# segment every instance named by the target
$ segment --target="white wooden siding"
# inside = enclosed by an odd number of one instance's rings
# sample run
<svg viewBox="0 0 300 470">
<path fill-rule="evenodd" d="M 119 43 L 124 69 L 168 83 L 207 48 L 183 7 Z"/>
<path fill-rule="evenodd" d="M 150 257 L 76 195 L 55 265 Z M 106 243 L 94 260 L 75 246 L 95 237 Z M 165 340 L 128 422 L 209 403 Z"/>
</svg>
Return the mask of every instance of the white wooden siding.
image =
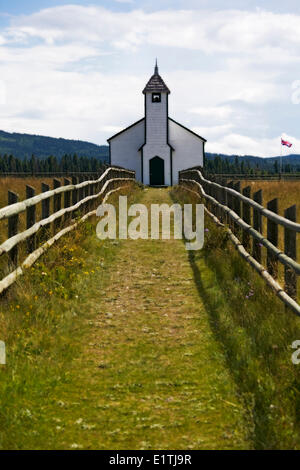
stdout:
<svg viewBox="0 0 300 470">
<path fill-rule="evenodd" d="M 141 152 L 138 151 L 140 147 L 144 144 L 144 125 L 145 127 L 144 120 L 134 125 L 119 135 L 114 138 L 110 141 L 111 161 L 111 165 L 117 165 L 129 169 L 136 171 L 136 179 L 141 182 Z"/>
<path fill-rule="evenodd" d="M 175 149 L 173 152 L 173 184 L 178 184 L 178 171 L 196 166 L 203 166 L 203 140 L 182 127 L 180 125 L 169 119 L 169 144 Z"/>
</svg>

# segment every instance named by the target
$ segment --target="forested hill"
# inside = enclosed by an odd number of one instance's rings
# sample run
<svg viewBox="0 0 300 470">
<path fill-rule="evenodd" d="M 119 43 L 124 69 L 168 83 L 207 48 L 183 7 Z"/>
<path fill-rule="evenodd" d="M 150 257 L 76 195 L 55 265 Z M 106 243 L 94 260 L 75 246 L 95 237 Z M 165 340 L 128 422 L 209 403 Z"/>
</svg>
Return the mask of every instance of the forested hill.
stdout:
<svg viewBox="0 0 300 470">
<path fill-rule="evenodd" d="M 44 159 L 50 156 L 55 156 L 59 161 L 65 154 L 70 156 L 75 154 L 79 157 L 92 158 L 105 162 L 109 161 L 109 147 L 106 145 L 97 145 L 92 143 L 79 140 L 73 140 L 35 135 L 15 133 L 11 133 L 0 131 L 0 156 L 11 155 L 21 160 L 29 160 L 33 154 L 38 159 Z M 206 153 L 206 166 L 209 171 L 218 173 L 247 172 L 251 169 L 262 170 L 272 172 L 278 170 L 280 157 L 264 158 L 248 155 L 240 156 L 220 154 Z M 300 171 L 300 155 L 289 155 L 282 158 L 283 171 Z"/>
<path fill-rule="evenodd" d="M 279 161 L 281 157 L 279 156 L 265 158 L 256 156 L 248 155 L 238 156 L 239 163 L 243 162 L 245 163 L 249 163 L 250 167 L 254 167 L 258 165 L 261 169 L 267 169 L 274 165 L 274 163 Z M 206 158 L 209 160 L 214 160 L 219 158 L 222 160 L 227 160 L 230 164 L 235 163 L 236 157 L 235 155 L 218 154 L 210 153 L 206 152 Z M 282 156 L 282 160 L 284 164 L 296 165 L 300 166 L 300 155 L 296 154 L 291 154 L 283 157 Z"/>
<path fill-rule="evenodd" d="M 92 157 L 108 162 L 108 146 L 104 145 L 100 146 L 92 143 L 78 140 L 72 140 L 60 138 L 55 138 L 35 135 L 15 133 L 11 133 L 0 131 L 0 155 L 13 155 L 18 158 L 22 159 L 29 158 L 33 155 L 38 158 L 45 158 L 51 155 L 59 158 L 66 154 L 70 155 L 77 154 L 77 156 Z"/>
<path fill-rule="evenodd" d="M 300 172 L 300 155 L 296 154 L 287 155 L 282 157 L 282 163 L 280 162 L 281 158 L 280 156 L 266 158 L 247 155 L 242 156 L 219 154 L 206 153 L 206 163 L 205 165 L 207 170 L 212 173 L 223 173 L 227 174 L 232 173 L 247 173 L 255 171 L 262 171 L 270 173 L 278 173 L 282 164 L 282 171 L 287 173 L 292 172 Z"/>
</svg>

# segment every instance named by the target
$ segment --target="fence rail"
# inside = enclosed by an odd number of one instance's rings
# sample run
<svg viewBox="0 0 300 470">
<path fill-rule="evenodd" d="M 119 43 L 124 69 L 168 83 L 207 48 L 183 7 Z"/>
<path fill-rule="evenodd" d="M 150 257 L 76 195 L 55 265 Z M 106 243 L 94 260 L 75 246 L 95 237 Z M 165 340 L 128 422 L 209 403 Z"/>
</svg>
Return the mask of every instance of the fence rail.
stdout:
<svg viewBox="0 0 300 470">
<path fill-rule="evenodd" d="M 300 273 L 300 266 L 297 262 L 297 235 L 300 231 L 300 224 L 296 222 L 296 204 L 285 210 L 285 217 L 278 215 L 278 200 L 274 199 L 268 203 L 267 208 L 262 205 L 262 192 L 260 191 L 254 194 L 254 200 L 250 198 L 251 192 L 250 187 L 244 188 L 241 195 L 240 183 L 231 183 L 231 187 L 226 187 L 204 178 L 199 170 L 195 169 L 180 171 L 179 184 L 202 197 L 206 200 L 206 211 L 218 225 L 226 226 L 231 240 L 237 248 L 240 254 L 262 275 L 277 294 L 294 312 L 300 315 L 300 306 L 297 302 L 297 277 Z M 284 252 L 278 248 L 278 226 L 282 226 L 284 230 Z M 284 290 L 277 282 L 279 261 L 284 267 Z M 267 249 L 266 267 L 262 265 L 262 246 Z M 263 235 L 263 216 L 267 219 L 267 235 Z"/>
<path fill-rule="evenodd" d="M 0 256 L 7 253 L 9 257 L 9 267 L 12 271 L 0 281 L 0 294 L 6 289 L 22 274 L 24 269 L 29 267 L 54 243 L 62 236 L 77 227 L 80 222 L 95 214 L 99 199 L 106 200 L 109 195 L 135 180 L 135 171 L 114 167 L 108 167 L 98 179 L 89 180 L 78 182 L 78 177 L 72 176 L 72 185 L 69 178 L 64 178 L 64 186 L 59 179 L 54 178 L 52 191 L 47 184 L 42 183 L 42 192 L 35 196 L 35 189 L 28 185 L 26 187 L 26 200 L 18 202 L 18 195 L 12 191 L 8 191 L 8 206 L 0 208 L 0 220 L 8 220 L 8 238 L 0 246 Z M 25 249 L 27 256 L 19 266 L 19 243 L 27 241 Z M 26 229 L 19 233 L 19 214 L 26 212 Z M 41 203 L 41 219 L 36 222 L 36 206 Z M 37 233 L 41 234 L 38 239 L 42 241 L 42 245 L 37 248 Z M 50 204 L 52 198 L 53 213 L 51 215 Z M 48 238 L 51 231 L 53 236 Z"/>
<path fill-rule="evenodd" d="M 212 181 L 217 182 L 221 184 L 225 184 L 226 180 L 240 180 L 263 181 L 278 181 L 282 180 L 295 181 L 300 181 L 300 173 L 292 173 L 272 174 L 266 175 L 244 174 L 237 174 L 233 173 L 227 174 L 223 173 L 217 174 L 211 174 L 206 171 L 205 176 Z"/>
<path fill-rule="evenodd" d="M 98 179 L 101 174 L 104 170 L 108 168 L 108 164 L 103 164 L 103 170 L 93 171 L 68 171 L 70 170 L 64 171 L 42 172 L 31 171 L 29 172 L 0 172 L 0 177 L 21 177 L 19 178 L 30 177 L 68 177 L 76 176 L 93 177 Z"/>
</svg>

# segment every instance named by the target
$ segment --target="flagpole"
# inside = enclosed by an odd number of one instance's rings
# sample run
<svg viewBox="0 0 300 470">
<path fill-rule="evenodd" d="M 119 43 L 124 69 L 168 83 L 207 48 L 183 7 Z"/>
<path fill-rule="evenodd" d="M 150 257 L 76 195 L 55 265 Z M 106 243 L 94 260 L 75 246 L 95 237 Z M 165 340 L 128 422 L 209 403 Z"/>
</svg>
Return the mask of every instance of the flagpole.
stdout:
<svg viewBox="0 0 300 470">
<path fill-rule="evenodd" d="M 282 139 L 281 137 L 280 144 L 281 149 L 280 154 L 280 179 L 281 181 L 282 173 Z"/>
</svg>

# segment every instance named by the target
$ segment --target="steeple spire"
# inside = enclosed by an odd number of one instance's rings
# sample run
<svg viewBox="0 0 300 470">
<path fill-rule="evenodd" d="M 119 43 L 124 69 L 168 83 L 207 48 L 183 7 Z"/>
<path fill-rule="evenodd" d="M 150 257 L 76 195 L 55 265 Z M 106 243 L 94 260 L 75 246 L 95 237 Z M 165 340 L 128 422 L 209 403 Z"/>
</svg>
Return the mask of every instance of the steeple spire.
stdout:
<svg viewBox="0 0 300 470">
<path fill-rule="evenodd" d="M 159 74 L 157 59 L 156 59 L 154 71 L 154 73 L 146 85 L 143 91 L 144 95 L 146 93 L 161 93 L 161 92 L 170 94 L 170 91 Z"/>
</svg>

